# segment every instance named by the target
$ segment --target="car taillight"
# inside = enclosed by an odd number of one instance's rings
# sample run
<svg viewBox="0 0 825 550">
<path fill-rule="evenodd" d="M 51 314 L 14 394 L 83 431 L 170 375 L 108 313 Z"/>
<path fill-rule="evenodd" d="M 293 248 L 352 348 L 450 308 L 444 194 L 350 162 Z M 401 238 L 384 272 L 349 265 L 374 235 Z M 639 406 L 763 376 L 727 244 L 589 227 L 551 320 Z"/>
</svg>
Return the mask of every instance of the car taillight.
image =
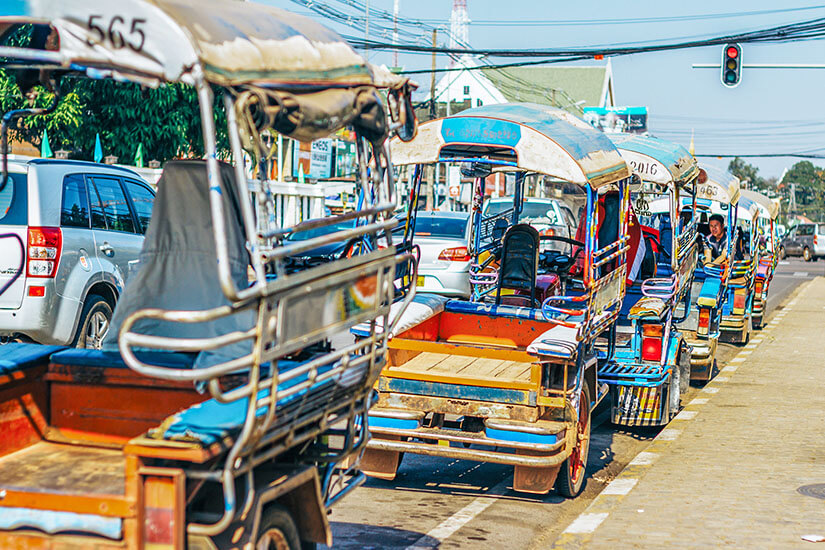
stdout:
<svg viewBox="0 0 825 550">
<path fill-rule="evenodd" d="M 641 351 L 642 360 L 649 361 L 660 361 L 662 352 L 662 341 L 663 329 L 662 325 L 645 324 L 642 328 L 642 353 Z"/>
<path fill-rule="evenodd" d="M 56 273 L 62 247 L 62 234 L 60 228 L 50 227 L 29 227 L 28 232 L 28 248 L 27 273 L 29 277 L 52 278 Z"/>
<path fill-rule="evenodd" d="M 700 308 L 699 312 L 698 333 L 702 335 L 707 335 L 708 333 L 710 318 L 710 312 L 709 308 Z"/>
<path fill-rule="evenodd" d="M 818 244 L 818 239 L 817 235 L 814 235 L 813 240 L 813 244 L 816 245 Z"/>
<path fill-rule="evenodd" d="M 552 228 L 546 228 L 540 232 L 540 235 L 545 236 L 555 236 L 555 230 Z"/>
<path fill-rule="evenodd" d="M 471 260 L 467 247 L 458 247 L 450 248 L 442 250 L 438 257 L 439 260 L 452 261 L 466 262 Z"/>
</svg>

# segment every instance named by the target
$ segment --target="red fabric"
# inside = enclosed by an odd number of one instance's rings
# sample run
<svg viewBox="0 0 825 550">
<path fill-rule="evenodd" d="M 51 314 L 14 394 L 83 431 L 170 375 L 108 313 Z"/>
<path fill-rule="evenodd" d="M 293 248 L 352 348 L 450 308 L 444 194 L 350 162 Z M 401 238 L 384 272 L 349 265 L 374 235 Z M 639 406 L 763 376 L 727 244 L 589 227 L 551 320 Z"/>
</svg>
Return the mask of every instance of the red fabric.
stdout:
<svg viewBox="0 0 825 550">
<path fill-rule="evenodd" d="M 642 235 L 642 227 L 631 206 L 628 210 L 628 231 L 629 239 L 628 243 L 629 249 L 627 253 L 627 273 L 626 284 L 631 285 L 635 279 L 632 268 L 636 260 L 637 255 L 639 252 Z"/>
</svg>

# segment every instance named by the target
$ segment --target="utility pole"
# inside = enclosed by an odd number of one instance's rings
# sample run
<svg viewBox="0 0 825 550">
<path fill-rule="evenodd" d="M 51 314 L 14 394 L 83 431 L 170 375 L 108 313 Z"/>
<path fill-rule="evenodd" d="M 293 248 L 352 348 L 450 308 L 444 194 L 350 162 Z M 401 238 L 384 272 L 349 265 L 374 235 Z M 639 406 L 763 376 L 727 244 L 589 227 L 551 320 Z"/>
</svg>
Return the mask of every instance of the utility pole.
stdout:
<svg viewBox="0 0 825 550">
<path fill-rule="evenodd" d="M 399 8 L 400 0 L 394 0 L 393 5 L 393 45 L 398 45 L 398 24 Z M 396 49 L 394 50 L 393 59 L 394 59 L 393 63 L 395 67 L 399 67 L 398 56 L 398 50 Z"/>
<path fill-rule="evenodd" d="M 365 0 L 365 42 L 369 42 L 369 17 L 370 15 L 369 0 Z M 369 48 L 368 45 L 365 49 L 366 60 L 369 61 Z"/>
<path fill-rule="evenodd" d="M 437 42 L 437 30 L 433 28 L 432 35 L 432 43 L 433 51 L 431 57 L 431 66 L 432 70 L 431 75 L 430 112 L 430 118 L 433 119 L 437 116 L 435 100 L 436 72 L 436 55 L 435 50 Z M 429 179 L 427 191 L 426 208 L 429 211 L 433 210 L 435 181 L 437 174 L 437 165 L 432 165 L 429 170 Z"/>
</svg>

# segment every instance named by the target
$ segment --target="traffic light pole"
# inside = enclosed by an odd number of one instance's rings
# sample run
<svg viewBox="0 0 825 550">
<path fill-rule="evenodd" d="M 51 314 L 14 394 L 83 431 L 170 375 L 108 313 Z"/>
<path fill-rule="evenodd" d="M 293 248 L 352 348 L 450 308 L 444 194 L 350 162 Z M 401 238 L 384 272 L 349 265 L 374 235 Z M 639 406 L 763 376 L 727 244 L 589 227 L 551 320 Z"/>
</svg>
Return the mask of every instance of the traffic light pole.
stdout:
<svg viewBox="0 0 825 550">
<path fill-rule="evenodd" d="M 741 66 L 744 70 L 746 68 L 753 69 L 825 69 L 825 64 L 778 64 L 774 63 L 772 64 L 744 64 Z M 704 68 L 713 69 L 721 69 L 722 65 L 720 64 L 693 63 L 692 68 L 706 69 Z"/>
</svg>

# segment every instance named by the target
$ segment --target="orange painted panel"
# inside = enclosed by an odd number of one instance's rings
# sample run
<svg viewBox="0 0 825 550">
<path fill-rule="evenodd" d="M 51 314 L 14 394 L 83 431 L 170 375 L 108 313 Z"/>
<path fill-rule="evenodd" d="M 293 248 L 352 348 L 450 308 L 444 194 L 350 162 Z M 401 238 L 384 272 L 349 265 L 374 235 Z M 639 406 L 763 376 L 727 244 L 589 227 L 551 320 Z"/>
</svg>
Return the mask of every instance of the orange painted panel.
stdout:
<svg viewBox="0 0 825 550">
<path fill-rule="evenodd" d="M 537 321 L 448 312 L 444 312 L 440 316 L 439 339 L 443 341 L 482 343 L 486 337 L 489 344 L 523 349 L 544 332 L 556 325 L 546 321 Z"/>
</svg>

